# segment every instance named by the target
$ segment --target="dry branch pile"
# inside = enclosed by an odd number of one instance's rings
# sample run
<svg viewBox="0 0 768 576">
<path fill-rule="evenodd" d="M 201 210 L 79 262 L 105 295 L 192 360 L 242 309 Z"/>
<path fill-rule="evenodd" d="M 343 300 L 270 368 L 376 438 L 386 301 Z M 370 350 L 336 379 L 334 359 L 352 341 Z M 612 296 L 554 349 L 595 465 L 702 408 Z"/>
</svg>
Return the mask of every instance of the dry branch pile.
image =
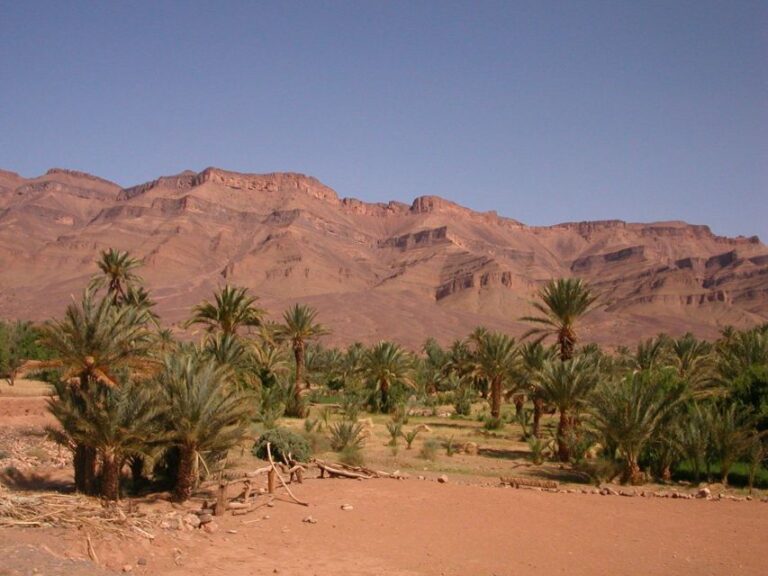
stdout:
<svg viewBox="0 0 768 576">
<path fill-rule="evenodd" d="M 137 509 L 125 508 L 117 504 L 105 504 L 95 498 L 74 494 L 11 492 L 4 492 L 0 504 L 0 526 L 55 527 L 64 527 L 91 528 L 95 531 L 109 531 L 121 534 L 135 533 L 148 538 L 154 537 L 149 531 L 155 526 L 156 517 L 140 513 Z"/>
</svg>

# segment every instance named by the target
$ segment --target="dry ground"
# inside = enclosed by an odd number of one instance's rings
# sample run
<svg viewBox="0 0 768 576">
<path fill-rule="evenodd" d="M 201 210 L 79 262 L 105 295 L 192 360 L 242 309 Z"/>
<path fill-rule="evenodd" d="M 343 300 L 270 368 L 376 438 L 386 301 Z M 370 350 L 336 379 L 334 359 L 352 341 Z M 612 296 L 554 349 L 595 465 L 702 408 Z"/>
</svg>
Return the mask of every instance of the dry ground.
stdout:
<svg viewBox="0 0 768 576">
<path fill-rule="evenodd" d="M 514 465 L 515 460 L 491 455 L 442 457 L 429 464 L 402 450 L 395 458 L 380 442 L 373 459 L 394 459 L 412 470 L 409 480 L 309 480 L 293 487 L 297 495 L 311 503 L 308 509 L 282 500 L 242 517 L 224 516 L 215 531 L 157 529 L 155 541 L 91 533 L 101 567 L 88 562 L 85 530 L 0 528 L 0 575 L 45 574 L 98 575 L 130 566 L 132 573 L 157 575 L 216 574 L 243 576 L 254 574 L 447 575 L 635 574 L 748 575 L 765 574 L 763 548 L 768 526 L 768 503 L 610 497 L 593 495 L 539 492 L 489 486 L 491 474 Z M 43 425 L 46 419 L 42 400 L 0 398 L 0 429 Z M 37 467 L 24 472 L 42 480 L 67 481 L 68 469 Z M 445 485 L 430 479 L 445 468 L 453 469 Z M 481 477 L 459 473 L 474 462 L 479 466 Z M 426 464 L 425 480 L 418 480 L 416 466 Z M 170 503 L 140 505 L 172 510 Z M 343 503 L 354 507 L 350 511 L 341 510 Z M 311 515 L 317 523 L 302 522 Z M 249 465 L 247 455 L 240 464 Z"/>
</svg>

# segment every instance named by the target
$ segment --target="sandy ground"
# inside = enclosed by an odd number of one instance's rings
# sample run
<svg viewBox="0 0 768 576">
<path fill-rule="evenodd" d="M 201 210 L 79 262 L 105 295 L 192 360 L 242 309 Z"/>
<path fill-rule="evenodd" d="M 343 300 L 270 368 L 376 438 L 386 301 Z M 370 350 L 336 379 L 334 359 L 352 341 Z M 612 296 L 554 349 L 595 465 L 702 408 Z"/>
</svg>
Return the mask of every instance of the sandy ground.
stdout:
<svg viewBox="0 0 768 576">
<path fill-rule="evenodd" d="M 244 516 L 216 518 L 217 531 L 157 529 L 155 541 L 91 533 L 101 566 L 89 562 L 83 529 L 0 528 L 0 576 L 39 574 L 100 575 L 128 569 L 135 574 L 159 575 L 216 574 L 239 576 L 266 574 L 305 575 L 355 575 L 444 576 L 475 575 L 518 576 L 550 574 L 589 575 L 611 574 L 638 575 L 761 575 L 766 573 L 763 549 L 768 528 L 768 504 L 756 501 L 657 499 L 542 492 L 483 486 L 457 473 L 445 485 L 432 480 L 371 480 L 309 479 L 292 489 L 311 506 L 304 507 L 282 500 Z M 9 399 L 0 402 L 0 427 L 47 420 L 33 400 Z M 310 515 L 317 523 L 302 521 Z M 352 505 L 352 510 L 341 510 L 342 505 Z"/>
</svg>

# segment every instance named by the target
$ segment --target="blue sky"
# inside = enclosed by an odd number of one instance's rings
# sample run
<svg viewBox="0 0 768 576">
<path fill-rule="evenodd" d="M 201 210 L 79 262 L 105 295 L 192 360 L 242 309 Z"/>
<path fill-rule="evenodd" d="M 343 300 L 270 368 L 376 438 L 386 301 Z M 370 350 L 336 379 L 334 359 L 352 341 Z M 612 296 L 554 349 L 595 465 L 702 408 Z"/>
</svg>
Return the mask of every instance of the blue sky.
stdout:
<svg viewBox="0 0 768 576">
<path fill-rule="evenodd" d="M 343 195 L 376 202 L 434 193 L 479 210 L 494 210 L 529 224 L 614 218 L 636 221 L 678 219 L 710 225 L 717 234 L 768 235 L 768 2 L 611 1 L 457 2 L 446 1 L 182 2 L 53 2 L 0 0 L 0 167 L 34 177 L 54 165 L 87 171 L 128 186 L 166 174 L 212 166 L 247 172 L 294 171 L 314 175 Z"/>
</svg>

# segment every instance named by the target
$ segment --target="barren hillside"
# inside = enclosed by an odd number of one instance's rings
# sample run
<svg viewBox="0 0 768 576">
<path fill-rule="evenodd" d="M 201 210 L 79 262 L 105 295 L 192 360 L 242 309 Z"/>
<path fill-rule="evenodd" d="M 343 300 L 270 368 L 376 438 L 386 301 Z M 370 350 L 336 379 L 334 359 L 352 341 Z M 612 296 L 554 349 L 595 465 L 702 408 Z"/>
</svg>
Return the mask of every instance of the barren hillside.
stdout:
<svg viewBox="0 0 768 576">
<path fill-rule="evenodd" d="M 552 277 L 579 276 L 592 283 L 601 295 L 600 307 L 587 317 L 582 333 L 585 339 L 608 343 L 628 343 L 664 331 L 676 334 L 690 330 L 703 337 L 714 337 L 724 325 L 747 326 L 768 321 L 768 248 L 755 237 L 726 238 L 713 235 L 708 227 L 676 222 L 635 224 L 618 221 L 569 223 L 548 227 L 531 227 L 493 213 L 478 213 L 435 196 L 418 197 L 413 203 L 371 204 L 339 196 L 314 178 L 296 174 L 241 174 L 210 168 L 199 173 L 187 172 L 128 188 L 79 172 L 56 169 L 31 180 L 0 170 L 0 317 L 40 320 L 61 314 L 72 295 L 78 295 L 95 269 L 99 251 L 109 246 L 127 250 L 146 261 L 142 273 L 157 302 L 159 313 L 168 324 L 185 319 L 190 307 L 225 282 L 248 286 L 276 319 L 288 304 L 301 300 L 319 308 L 321 320 L 334 330 L 329 342 L 372 341 L 388 337 L 416 347 L 430 334 L 445 342 L 464 335 L 479 324 L 519 334 L 526 328 L 516 319 L 529 312 L 529 303 L 539 285 Z"/>
</svg>

